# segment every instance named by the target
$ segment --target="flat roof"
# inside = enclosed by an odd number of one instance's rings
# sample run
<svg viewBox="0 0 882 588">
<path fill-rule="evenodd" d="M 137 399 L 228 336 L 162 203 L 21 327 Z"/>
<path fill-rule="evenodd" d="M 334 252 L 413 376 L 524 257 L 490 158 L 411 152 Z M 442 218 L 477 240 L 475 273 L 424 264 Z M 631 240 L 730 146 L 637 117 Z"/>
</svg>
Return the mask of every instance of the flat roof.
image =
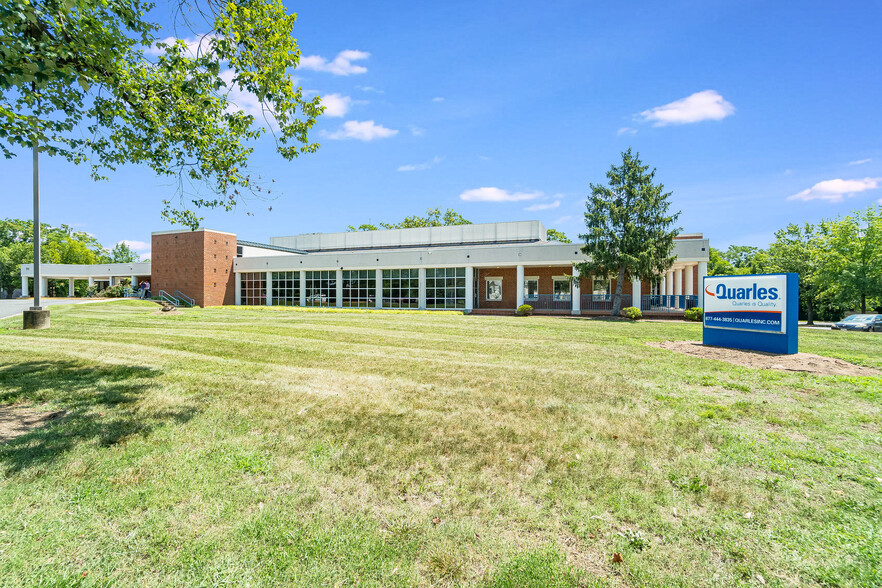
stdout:
<svg viewBox="0 0 882 588">
<path fill-rule="evenodd" d="M 270 244 L 309 252 L 342 251 L 467 245 L 483 245 L 546 242 L 546 229 L 539 220 L 495 223 L 487 223 L 431 227 L 326 233 L 312 233 L 270 238 Z"/>
</svg>

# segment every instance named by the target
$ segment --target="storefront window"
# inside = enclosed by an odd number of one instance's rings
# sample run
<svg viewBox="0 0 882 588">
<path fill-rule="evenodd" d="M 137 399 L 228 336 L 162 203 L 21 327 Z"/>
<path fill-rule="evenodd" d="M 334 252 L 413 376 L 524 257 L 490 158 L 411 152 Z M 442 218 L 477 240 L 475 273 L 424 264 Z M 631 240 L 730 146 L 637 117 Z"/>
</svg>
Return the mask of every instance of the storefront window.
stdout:
<svg viewBox="0 0 882 588">
<path fill-rule="evenodd" d="M 553 299 L 558 301 L 571 300 L 571 289 L 569 277 L 553 277 Z"/>
<path fill-rule="evenodd" d="M 539 294 L 538 284 L 539 280 L 538 277 L 529 277 L 525 278 L 524 285 L 524 299 L 528 301 L 533 301 L 538 300 Z"/>
<path fill-rule="evenodd" d="M 418 269 L 396 269 L 392 270 L 383 270 L 383 308 L 418 308 L 419 300 L 419 288 Z"/>
<path fill-rule="evenodd" d="M 426 308 L 440 309 L 444 308 L 453 309 L 464 309 L 466 296 L 465 280 L 465 268 L 426 268 Z"/>
<path fill-rule="evenodd" d="M 299 272 L 272 272 L 272 304 L 278 306 L 299 306 L 300 289 Z"/>
</svg>

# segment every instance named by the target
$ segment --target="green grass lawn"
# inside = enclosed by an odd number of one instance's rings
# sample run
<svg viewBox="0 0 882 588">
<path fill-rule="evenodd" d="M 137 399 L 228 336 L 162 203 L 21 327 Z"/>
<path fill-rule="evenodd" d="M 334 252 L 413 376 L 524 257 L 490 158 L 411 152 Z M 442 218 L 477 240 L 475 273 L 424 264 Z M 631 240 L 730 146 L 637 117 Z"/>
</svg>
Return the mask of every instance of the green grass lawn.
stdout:
<svg viewBox="0 0 882 588">
<path fill-rule="evenodd" d="M 673 323 L 624 323 L 549 317 L 511 318 L 422 313 L 307 312 L 281 309 L 195 309 L 161 316 L 153 303 L 130 301 L 53 308 L 50 331 L 20 331 L 20 318 L 0 321 L 0 404 L 24 403 L 69 411 L 63 419 L 0 445 L 0 585 L 373 586 L 692 586 L 696 585 L 867 586 L 882 585 L 882 378 L 836 377 L 748 369 L 648 347 L 647 340 L 700 340 L 700 325 Z M 800 349 L 882 369 L 882 336 L 803 330 Z"/>
</svg>

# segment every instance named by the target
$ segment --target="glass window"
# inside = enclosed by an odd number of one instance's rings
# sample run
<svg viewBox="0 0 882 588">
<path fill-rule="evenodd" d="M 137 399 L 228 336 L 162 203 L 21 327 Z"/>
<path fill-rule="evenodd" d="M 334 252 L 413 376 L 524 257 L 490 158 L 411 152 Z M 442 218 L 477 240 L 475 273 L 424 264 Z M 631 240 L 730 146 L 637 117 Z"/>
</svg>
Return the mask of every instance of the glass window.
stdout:
<svg viewBox="0 0 882 588">
<path fill-rule="evenodd" d="M 602 298 L 607 298 L 610 294 L 610 282 L 608 279 L 596 278 L 593 281 L 593 286 L 592 293 L 595 297 Z"/>
<path fill-rule="evenodd" d="M 383 279 L 382 283 L 383 293 L 383 308 L 419 308 L 419 286 L 418 269 L 396 269 L 394 270 L 383 270 Z"/>
<path fill-rule="evenodd" d="M 538 300 L 539 295 L 539 291 L 538 287 L 539 277 L 527 277 L 524 281 L 524 300 Z"/>
<path fill-rule="evenodd" d="M 372 269 L 368 270 L 344 270 L 342 273 L 343 278 L 342 287 L 342 306 L 347 307 L 371 307 L 375 306 L 376 289 L 376 271 Z"/>
<path fill-rule="evenodd" d="M 306 306 L 316 306 L 331 307 L 336 306 L 336 271 L 307 271 L 305 279 L 306 285 Z"/>
<path fill-rule="evenodd" d="M 241 305 L 266 305 L 266 272 L 244 272 L 240 274 L 241 278 Z"/>
<path fill-rule="evenodd" d="M 553 300 L 571 300 L 571 289 L 569 277 L 553 277 Z"/>
<path fill-rule="evenodd" d="M 426 268 L 426 302 L 427 308 L 436 309 L 464 309 L 466 296 L 465 281 L 465 268 Z"/>
<path fill-rule="evenodd" d="M 299 306 L 300 300 L 300 285 L 299 272 L 272 272 L 272 304 L 278 306 Z"/>
<path fill-rule="evenodd" d="M 502 277 L 488 277 L 486 280 L 486 300 L 491 301 L 502 301 Z"/>
</svg>

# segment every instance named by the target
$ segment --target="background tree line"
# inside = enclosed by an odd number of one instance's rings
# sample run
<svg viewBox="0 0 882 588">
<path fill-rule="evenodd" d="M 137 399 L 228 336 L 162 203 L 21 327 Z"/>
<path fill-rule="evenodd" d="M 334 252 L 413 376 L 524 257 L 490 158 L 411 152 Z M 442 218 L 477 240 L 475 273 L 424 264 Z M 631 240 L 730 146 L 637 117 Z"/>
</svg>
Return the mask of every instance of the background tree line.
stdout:
<svg viewBox="0 0 882 588">
<path fill-rule="evenodd" d="M 775 233 L 775 241 L 766 249 L 756 247 L 732 245 L 724 252 L 711 247 L 708 275 L 731 275 L 778 272 L 795 272 L 800 274 L 800 295 L 801 315 L 810 322 L 814 320 L 839 320 L 847 311 L 874 312 L 882 313 L 882 206 L 872 206 L 864 210 L 857 210 L 843 217 L 822 220 L 816 224 L 791 224 Z"/>
<path fill-rule="evenodd" d="M 41 222 L 41 263 L 77 264 L 124 263 L 140 261 L 140 256 L 121 241 L 111 249 L 106 248 L 92 235 L 63 224 L 56 228 Z M 11 296 L 14 290 L 21 287 L 20 264 L 33 263 L 33 224 L 31 220 L 7 219 L 0 221 L 0 291 L 7 297 Z M 71 295 L 67 291 L 67 280 L 56 284 L 54 280 L 50 280 L 50 295 L 60 294 Z M 86 285 L 82 282 L 77 285 L 79 296 L 85 292 Z"/>
</svg>

